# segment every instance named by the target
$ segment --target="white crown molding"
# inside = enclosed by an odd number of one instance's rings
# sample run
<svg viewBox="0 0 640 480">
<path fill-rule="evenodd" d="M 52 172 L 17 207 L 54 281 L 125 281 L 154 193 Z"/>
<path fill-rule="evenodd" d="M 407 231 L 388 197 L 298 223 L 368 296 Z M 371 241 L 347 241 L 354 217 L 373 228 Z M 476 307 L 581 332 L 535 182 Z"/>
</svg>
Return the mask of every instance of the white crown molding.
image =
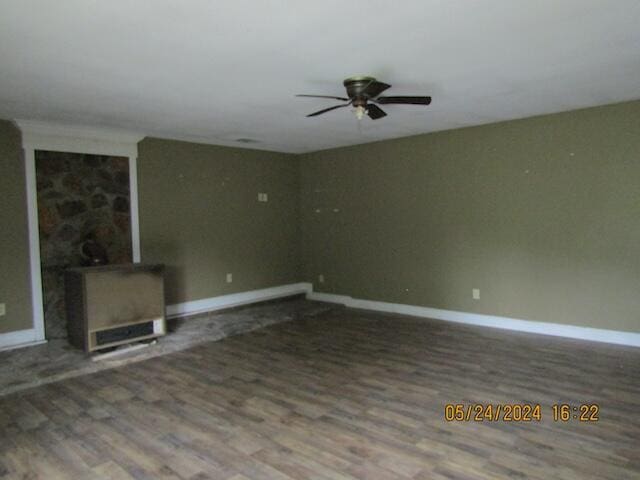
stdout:
<svg viewBox="0 0 640 480">
<path fill-rule="evenodd" d="M 352 308 L 399 314 L 417 317 L 433 319 L 465 324 L 546 335 L 562 337 L 629 346 L 640 347 L 640 333 L 628 332 L 544 322 L 517 319 L 506 317 L 454 311 L 426 307 L 358 299 L 349 296 L 315 292 L 307 293 L 307 299 L 339 304 Z"/>
<path fill-rule="evenodd" d="M 299 294 L 309 294 L 312 290 L 312 285 L 304 282 L 273 287 L 257 290 L 243 292 L 225 295 L 170 305 L 166 307 L 167 318 L 171 318 L 218 310 L 289 296 Z"/>
<path fill-rule="evenodd" d="M 102 155 L 114 155 L 132 157 L 137 157 L 137 144 L 144 138 L 144 134 L 109 128 L 104 128 L 17 119 L 15 123 L 22 133 L 23 148 L 61 151 Z"/>
<path fill-rule="evenodd" d="M 133 132 L 125 130 L 106 127 L 95 127 L 83 125 L 76 125 L 50 122 L 16 119 L 15 123 L 25 135 L 32 136 L 52 136 L 90 139 L 120 143 L 132 143 L 136 144 L 143 139 L 145 135 L 137 132 Z"/>
</svg>

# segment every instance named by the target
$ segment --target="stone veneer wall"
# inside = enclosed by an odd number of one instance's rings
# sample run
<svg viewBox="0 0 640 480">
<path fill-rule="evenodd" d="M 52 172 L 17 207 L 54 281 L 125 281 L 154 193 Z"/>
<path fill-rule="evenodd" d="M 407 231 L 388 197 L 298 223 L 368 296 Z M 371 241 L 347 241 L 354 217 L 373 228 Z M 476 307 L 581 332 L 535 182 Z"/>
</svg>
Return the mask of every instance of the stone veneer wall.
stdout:
<svg viewBox="0 0 640 480">
<path fill-rule="evenodd" d="M 62 338 L 67 337 L 64 296 L 64 269 L 83 265 L 81 245 L 90 235 L 106 249 L 111 264 L 132 262 L 130 206 L 129 169 L 128 158 L 44 151 L 36 151 L 36 167 L 40 242 L 46 334 L 47 338 Z"/>
</svg>

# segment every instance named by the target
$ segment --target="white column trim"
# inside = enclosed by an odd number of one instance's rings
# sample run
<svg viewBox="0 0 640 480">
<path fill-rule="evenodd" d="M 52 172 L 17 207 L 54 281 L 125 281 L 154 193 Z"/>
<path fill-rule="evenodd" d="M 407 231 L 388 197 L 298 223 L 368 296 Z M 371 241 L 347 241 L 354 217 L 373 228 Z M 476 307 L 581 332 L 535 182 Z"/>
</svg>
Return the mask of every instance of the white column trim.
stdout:
<svg viewBox="0 0 640 480">
<path fill-rule="evenodd" d="M 43 308 L 40 248 L 38 220 L 35 150 L 44 150 L 101 155 L 121 156 L 129 159 L 132 252 L 133 262 L 140 261 L 140 248 L 137 175 L 137 143 L 145 137 L 140 134 L 118 130 L 20 120 L 15 121 L 22 134 L 22 147 L 24 151 L 27 203 L 31 289 L 31 297 L 33 316 L 33 328 L 12 334 L 4 334 L 3 340 L 0 344 L 0 348 L 9 348 L 13 346 L 23 346 L 45 341 L 44 314 Z M 27 336 L 31 339 L 25 342 Z"/>
<path fill-rule="evenodd" d="M 137 164 L 137 145 L 136 148 L 136 155 L 129 156 L 129 163 L 130 207 L 131 231 L 132 253 L 132 259 L 135 264 L 141 261 L 141 250 L 139 224 L 139 210 L 138 187 Z"/>
<path fill-rule="evenodd" d="M 44 312 L 42 288 L 41 267 L 39 233 L 37 203 L 37 191 L 35 165 L 35 149 L 31 148 L 26 148 L 23 146 L 25 154 L 25 165 L 26 187 L 28 221 L 29 243 L 30 274 L 33 326 L 35 334 L 33 341 L 45 341 Z"/>
</svg>

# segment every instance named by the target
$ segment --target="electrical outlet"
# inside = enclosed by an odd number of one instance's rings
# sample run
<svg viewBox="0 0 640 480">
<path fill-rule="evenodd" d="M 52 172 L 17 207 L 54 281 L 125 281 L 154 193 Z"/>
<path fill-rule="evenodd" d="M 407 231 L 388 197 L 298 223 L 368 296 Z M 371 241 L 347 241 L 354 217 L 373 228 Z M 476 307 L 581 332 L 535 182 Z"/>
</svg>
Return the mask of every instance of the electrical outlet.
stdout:
<svg viewBox="0 0 640 480">
<path fill-rule="evenodd" d="M 324 283 L 325 279 L 324 280 L 324 276 L 325 275 L 321 274 L 319 276 L 318 274 L 318 279 L 319 283 Z"/>
<path fill-rule="evenodd" d="M 479 300 L 480 298 L 480 289 L 475 288 L 473 289 L 472 290 L 472 296 L 474 300 Z"/>
<path fill-rule="evenodd" d="M 232 273 L 227 273 L 226 276 L 226 282 L 228 283 L 232 283 L 233 279 L 233 277 Z"/>
<path fill-rule="evenodd" d="M 6 314 L 6 304 L 4 303 L 0 303 L 0 316 L 5 316 Z"/>
</svg>

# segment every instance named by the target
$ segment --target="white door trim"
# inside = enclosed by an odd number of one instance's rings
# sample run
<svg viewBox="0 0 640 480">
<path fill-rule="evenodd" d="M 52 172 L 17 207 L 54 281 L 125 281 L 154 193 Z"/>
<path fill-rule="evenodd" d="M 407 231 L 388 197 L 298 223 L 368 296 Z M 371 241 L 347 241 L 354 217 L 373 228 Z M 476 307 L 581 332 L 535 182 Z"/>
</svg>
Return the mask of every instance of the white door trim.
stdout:
<svg viewBox="0 0 640 480">
<path fill-rule="evenodd" d="M 20 120 L 15 121 L 22 134 L 22 146 L 24 151 L 29 240 L 31 291 L 34 339 L 27 344 L 22 341 L 21 346 L 40 342 L 45 341 L 44 316 L 43 306 L 40 249 L 38 221 L 35 150 L 43 150 L 102 155 L 122 156 L 129 159 L 132 250 L 133 262 L 140 262 L 140 250 L 137 171 L 137 144 L 145 136 L 134 133 L 109 129 L 103 129 Z"/>
</svg>

